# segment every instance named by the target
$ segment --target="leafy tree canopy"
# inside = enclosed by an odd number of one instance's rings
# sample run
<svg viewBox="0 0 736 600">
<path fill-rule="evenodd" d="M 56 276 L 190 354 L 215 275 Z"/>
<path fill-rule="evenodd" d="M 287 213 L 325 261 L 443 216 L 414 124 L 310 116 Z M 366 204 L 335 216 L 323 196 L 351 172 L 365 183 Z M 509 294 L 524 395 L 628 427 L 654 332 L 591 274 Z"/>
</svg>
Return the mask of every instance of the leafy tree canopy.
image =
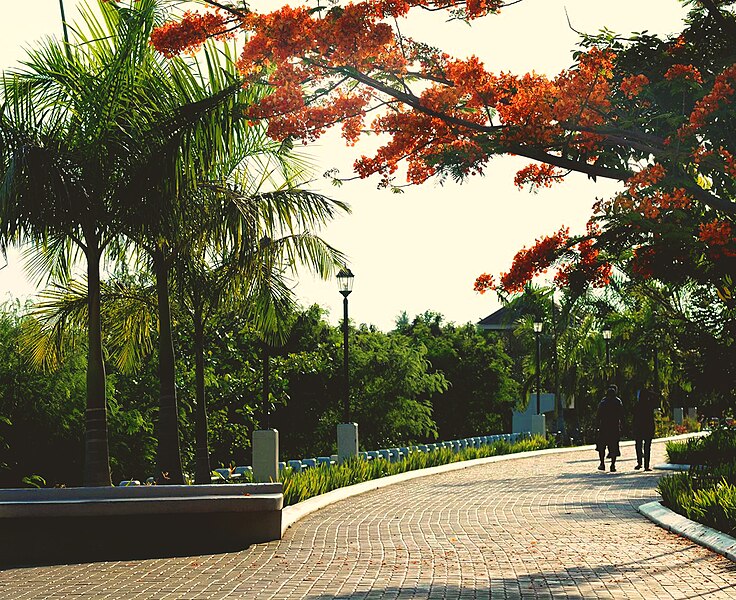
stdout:
<svg viewBox="0 0 736 600">
<path fill-rule="evenodd" d="M 689 11 L 683 30 L 664 37 L 643 33 L 621 36 L 604 29 L 597 35 L 582 35 L 573 66 L 554 77 L 490 72 L 476 56 L 458 60 L 428 44 L 402 36 L 397 21 L 419 9 L 447 12 L 451 18 L 470 21 L 502 12 L 517 1 L 483 0 L 374 0 L 312 8 L 284 6 L 266 15 L 234 4 L 200 0 L 215 12 L 191 13 L 154 31 L 152 43 L 166 55 L 197 50 L 207 37 L 249 32 L 238 64 L 244 79 L 272 85 L 275 92 L 247 112 L 252 119 L 268 119 L 270 135 L 280 139 L 313 140 L 338 123 L 348 144 L 356 142 L 367 129 L 387 140 L 372 156 L 364 156 L 354 163 L 358 176 L 380 175 L 383 186 L 394 186 L 399 165 L 405 164 L 409 184 L 419 184 L 434 176 L 460 179 L 483 173 L 493 155 L 521 155 L 535 161 L 516 175 L 517 186 L 551 186 L 573 171 L 622 181 L 625 187 L 617 197 L 597 203 L 586 233 L 577 236 L 565 228 L 541 238 L 532 248 L 521 250 L 500 281 L 485 273 L 478 278 L 475 289 L 517 292 L 533 277 L 558 262 L 557 283 L 579 291 L 589 285 L 605 287 L 615 265 L 638 278 L 681 284 L 690 280 L 718 291 L 719 302 L 730 312 L 735 308 L 732 274 L 736 269 L 736 237 L 734 233 L 736 156 L 733 99 L 736 82 L 736 14 L 731 0 L 686 0 Z"/>
</svg>

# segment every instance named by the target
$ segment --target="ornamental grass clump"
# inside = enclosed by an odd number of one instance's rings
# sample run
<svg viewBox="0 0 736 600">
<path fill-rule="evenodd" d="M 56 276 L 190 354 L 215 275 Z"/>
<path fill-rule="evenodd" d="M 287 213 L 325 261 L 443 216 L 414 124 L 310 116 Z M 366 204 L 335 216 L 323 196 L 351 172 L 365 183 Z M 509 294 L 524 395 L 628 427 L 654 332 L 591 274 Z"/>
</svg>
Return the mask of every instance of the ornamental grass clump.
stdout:
<svg viewBox="0 0 736 600">
<path fill-rule="evenodd" d="M 513 453 L 549 448 L 554 446 L 554 442 L 539 435 L 532 438 L 512 443 L 503 440 L 477 448 L 467 448 L 457 452 L 447 448 L 441 448 L 428 452 L 412 452 L 402 460 L 391 462 L 381 458 L 368 461 L 356 458 L 338 465 L 317 467 L 298 472 L 286 468 L 281 474 L 285 506 L 297 503 L 312 497 L 343 487 L 409 471 L 432 467 L 461 461 Z"/>
<path fill-rule="evenodd" d="M 680 441 L 672 441 L 667 443 L 666 448 L 668 462 L 678 464 L 703 465 L 720 465 L 736 461 L 736 429 L 730 425 L 724 425 L 715 427 L 707 436 Z"/>
<path fill-rule="evenodd" d="M 736 462 L 707 472 L 693 471 L 666 476 L 659 481 L 658 488 L 664 505 L 687 518 L 730 535 L 736 535 Z"/>
</svg>

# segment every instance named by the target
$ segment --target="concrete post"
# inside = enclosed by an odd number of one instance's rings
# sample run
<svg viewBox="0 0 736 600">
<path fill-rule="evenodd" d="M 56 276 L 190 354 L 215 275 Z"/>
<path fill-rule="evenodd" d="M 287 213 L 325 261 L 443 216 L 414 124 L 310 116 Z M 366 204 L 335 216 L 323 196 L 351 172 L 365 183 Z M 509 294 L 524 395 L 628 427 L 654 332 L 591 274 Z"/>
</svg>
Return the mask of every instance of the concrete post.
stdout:
<svg viewBox="0 0 736 600">
<path fill-rule="evenodd" d="M 253 459 L 253 474 L 255 482 L 260 483 L 277 482 L 279 478 L 278 461 L 279 463 L 279 444 L 278 431 L 274 429 L 258 430 L 253 432 L 253 445 L 252 449 Z"/>
<path fill-rule="evenodd" d="M 673 408 L 673 419 L 676 425 L 682 425 L 683 423 L 683 414 L 684 412 L 682 407 L 676 407 L 678 408 Z"/>
<path fill-rule="evenodd" d="M 698 416 L 697 409 L 696 407 L 689 407 L 687 411 L 687 415 L 689 419 L 696 421 L 698 420 Z"/>
<path fill-rule="evenodd" d="M 337 425 L 338 462 L 341 463 L 352 457 L 357 456 L 358 452 L 358 423 L 342 423 Z"/>
<path fill-rule="evenodd" d="M 546 436 L 546 415 L 544 414 L 531 415 L 531 431 L 532 435 L 537 435 Z"/>
</svg>

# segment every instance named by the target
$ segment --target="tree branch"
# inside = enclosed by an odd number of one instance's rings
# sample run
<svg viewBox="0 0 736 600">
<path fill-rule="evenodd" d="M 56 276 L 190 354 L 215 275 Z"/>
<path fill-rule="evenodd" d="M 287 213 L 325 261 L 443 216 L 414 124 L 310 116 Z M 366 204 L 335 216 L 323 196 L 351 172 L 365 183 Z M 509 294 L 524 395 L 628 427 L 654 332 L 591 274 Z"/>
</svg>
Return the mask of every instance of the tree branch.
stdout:
<svg viewBox="0 0 736 600">
<path fill-rule="evenodd" d="M 736 37 L 736 26 L 733 21 L 728 20 L 720 10 L 713 0 L 699 0 L 700 4 L 704 7 L 717 23 L 727 32 Z"/>
</svg>

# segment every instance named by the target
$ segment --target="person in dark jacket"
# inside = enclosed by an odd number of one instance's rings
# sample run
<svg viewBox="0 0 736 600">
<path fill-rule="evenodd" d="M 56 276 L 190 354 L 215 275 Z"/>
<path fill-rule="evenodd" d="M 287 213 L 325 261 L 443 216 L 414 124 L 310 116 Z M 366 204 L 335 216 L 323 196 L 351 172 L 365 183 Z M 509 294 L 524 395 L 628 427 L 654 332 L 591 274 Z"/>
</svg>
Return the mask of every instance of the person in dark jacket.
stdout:
<svg viewBox="0 0 736 600">
<path fill-rule="evenodd" d="M 617 396 L 617 385 L 610 385 L 603 400 L 599 404 L 597 411 L 598 439 L 596 448 L 600 458 L 599 470 L 605 470 L 605 463 L 606 449 L 608 449 L 608 455 L 611 460 L 610 471 L 615 473 L 616 469 L 615 462 L 620 453 L 619 445 L 621 432 L 621 425 L 624 413 L 622 402 Z"/>
<path fill-rule="evenodd" d="M 632 420 L 632 425 L 637 459 L 637 463 L 634 468 L 638 470 L 642 468 L 642 462 L 645 471 L 651 471 L 650 464 L 651 443 L 655 433 L 655 422 L 654 417 L 655 403 L 656 399 L 654 393 L 646 389 L 640 391 L 636 404 L 633 409 Z"/>
</svg>

